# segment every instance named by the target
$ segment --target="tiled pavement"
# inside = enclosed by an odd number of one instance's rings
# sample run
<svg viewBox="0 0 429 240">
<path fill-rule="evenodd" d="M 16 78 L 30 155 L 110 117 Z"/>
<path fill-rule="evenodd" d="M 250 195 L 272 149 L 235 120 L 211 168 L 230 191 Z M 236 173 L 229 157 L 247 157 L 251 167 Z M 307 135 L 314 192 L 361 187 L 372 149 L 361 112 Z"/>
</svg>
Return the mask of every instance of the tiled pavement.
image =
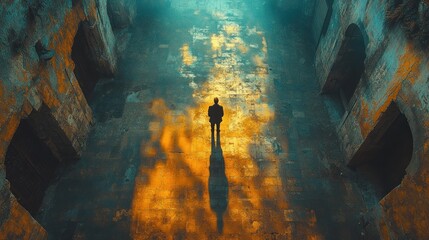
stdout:
<svg viewBox="0 0 429 240">
<path fill-rule="evenodd" d="M 130 41 L 120 61 L 119 74 L 115 79 L 100 81 L 91 103 L 97 120 L 81 160 L 72 166 L 67 167 L 61 177 L 49 191 L 39 220 L 47 229 L 52 239 L 309 239 L 364 239 L 361 217 L 365 210 L 361 195 L 344 167 L 335 134 L 335 126 L 331 122 L 317 83 L 312 63 L 313 55 L 306 31 L 290 21 L 274 17 L 264 5 L 264 1 L 224 0 L 201 1 L 193 0 L 173 0 L 170 7 L 144 12 L 130 31 Z M 219 136 L 211 136 L 206 111 L 216 95 L 226 111 Z"/>
</svg>

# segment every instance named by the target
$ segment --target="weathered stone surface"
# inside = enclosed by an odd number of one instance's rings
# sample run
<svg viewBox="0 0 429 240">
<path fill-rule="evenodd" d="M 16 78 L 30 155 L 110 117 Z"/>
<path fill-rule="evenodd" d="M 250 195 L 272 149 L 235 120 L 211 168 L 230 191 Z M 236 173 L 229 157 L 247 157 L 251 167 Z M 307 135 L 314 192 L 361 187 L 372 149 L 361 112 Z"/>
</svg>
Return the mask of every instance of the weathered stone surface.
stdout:
<svg viewBox="0 0 429 240">
<path fill-rule="evenodd" d="M 0 239 L 35 239 L 48 239 L 48 234 L 28 213 L 16 200 L 12 195 L 7 201 L 9 201 L 10 206 L 7 219 L 3 223 L 0 227 Z"/>
<path fill-rule="evenodd" d="M 113 28 L 121 29 L 127 27 L 133 23 L 136 15 L 136 0 L 108 0 L 107 3 L 107 8 L 111 24 Z"/>
<path fill-rule="evenodd" d="M 116 80 L 101 87 L 96 113 L 103 124 L 95 131 L 87 157 L 92 168 L 84 164 L 62 183 L 64 196 L 75 196 L 83 190 L 72 181 L 80 181 L 82 176 L 106 187 L 89 186 L 83 203 L 96 198 L 89 207 L 93 211 L 95 224 L 106 225 L 126 219 L 119 228 L 124 237 L 131 228 L 138 238 L 148 223 L 156 225 L 165 220 L 159 218 L 159 209 L 164 214 L 173 211 L 177 227 L 200 236 L 197 221 L 184 222 L 176 201 L 182 203 L 185 198 L 211 200 L 212 208 L 224 204 L 224 198 L 211 197 L 214 188 L 225 192 L 223 177 L 231 180 L 229 206 L 250 206 L 256 200 L 259 204 L 249 212 L 236 208 L 228 213 L 229 234 L 244 230 L 250 236 L 279 230 L 284 238 L 293 236 L 297 238 L 341 235 L 342 239 L 352 239 L 350 232 L 366 231 L 356 226 L 356 214 L 362 207 L 353 185 L 336 165 L 335 141 L 329 133 L 331 128 L 316 89 L 312 87 L 313 71 L 303 37 L 307 32 L 283 26 L 274 18 L 260 26 L 246 20 L 248 11 L 241 12 L 244 1 L 221 1 L 212 16 L 203 8 L 213 7 L 209 1 L 161 0 L 81 0 L 66 1 L 48 0 L 0 1 L 0 239 L 47 239 L 47 233 L 17 201 L 10 192 L 3 162 L 11 140 L 22 119 L 44 108 L 52 120 L 45 122 L 55 130 L 43 137 L 60 162 L 66 162 L 83 152 L 93 119 L 92 112 L 73 72 L 75 65 L 70 56 L 79 24 L 83 28 L 90 61 L 100 75 L 112 76 L 117 72 L 116 40 L 112 28 L 122 28 L 131 25 L 136 14 L 135 5 L 147 5 L 158 13 L 171 5 L 173 10 L 200 9 L 187 12 L 189 20 L 153 16 L 164 29 L 137 30 L 137 39 L 144 43 L 145 54 L 139 41 L 133 45 L 124 61 L 131 66 L 132 73 L 123 73 L 123 79 L 130 79 L 128 85 Z M 317 78 L 323 89 L 341 48 L 346 30 L 352 24 L 358 26 L 364 38 L 366 56 L 364 73 L 336 129 L 348 163 L 355 157 L 393 102 L 406 117 L 413 135 L 413 155 L 404 180 L 380 202 L 381 215 L 378 219 L 381 235 L 386 239 L 429 239 L 429 217 L 428 209 L 429 149 L 429 55 L 412 40 L 414 23 L 418 21 L 418 41 L 420 45 L 427 43 L 427 0 L 406 2 L 420 4 L 414 19 L 409 20 L 410 11 L 401 18 L 401 25 L 386 26 L 386 13 L 391 7 L 392 0 L 334 1 L 330 18 L 326 26 L 319 24 L 325 11 L 315 13 L 313 0 L 298 1 L 274 0 L 255 2 L 259 10 L 269 2 L 284 14 L 279 18 L 297 17 L 294 21 L 313 23 L 313 39 L 317 41 L 324 26 L 327 30 L 320 38 L 315 61 Z M 241 124 L 231 124 L 229 133 L 223 131 L 225 170 L 217 187 L 206 189 L 210 180 L 207 171 L 210 139 L 203 137 L 205 121 L 195 104 L 204 109 L 211 93 L 198 89 L 211 73 L 210 81 L 236 74 L 234 80 L 244 80 L 236 85 L 223 82 L 211 84 L 213 92 L 221 94 L 237 119 L 247 119 Z M 149 182 L 145 172 L 157 180 L 171 175 L 171 187 L 186 191 L 174 198 L 162 182 Z M 56 52 L 50 61 L 41 60 L 34 46 L 38 42 Z M 78 218 L 78 210 L 66 213 L 79 238 L 87 229 L 72 222 Z M 176 179 L 203 179 L 190 191 Z M 199 120 L 191 125 L 184 118 L 184 114 Z M 252 68 L 242 70 L 250 74 L 242 76 L 236 70 L 244 66 Z M 117 200 L 121 209 L 115 212 L 110 203 Z M 37 133 L 45 131 L 50 127 L 40 123 Z M 188 168 L 173 163 L 191 161 Z M 110 173 L 115 184 L 103 179 Z M 108 161 L 112 165 L 100 167 L 100 161 Z M 208 206 L 205 201 L 200 201 L 201 210 Z M 340 224 L 351 228 L 332 229 Z M 208 222 L 214 223 L 216 218 L 210 215 Z M 134 178 L 138 189 L 129 184 Z M 264 96 L 260 86 L 269 89 Z M 210 71 L 209 62 L 218 66 Z M 315 112 L 320 117 L 308 120 Z M 148 193 L 158 197 L 149 200 Z M 274 115 L 280 122 L 271 122 Z M 135 199 L 132 210 L 128 204 Z M 329 207 L 346 204 L 338 209 Z M 320 19 L 309 18 L 318 14 Z M 81 186 L 89 185 L 84 179 Z M 196 207 L 189 201 L 191 210 Z M 328 148 L 335 152 L 326 154 Z M 244 104 L 242 109 L 233 107 Z M 251 133 L 243 138 L 243 132 Z M 128 226 L 131 220 L 136 225 Z"/>
<path fill-rule="evenodd" d="M 2 169 L 0 173 L 1 180 L 0 199 L 0 225 L 1 227 L 10 216 L 10 207 L 11 203 L 10 200 L 10 196 L 9 183 L 5 180 L 6 175 L 4 170 Z"/>
<path fill-rule="evenodd" d="M 411 162 L 407 169 L 407 175 L 400 186 L 395 189 L 382 200 L 383 210 L 383 228 L 384 236 L 388 236 L 392 239 L 429 239 L 429 223 L 427 214 L 423 214 L 429 207 L 429 202 L 420 200 L 429 198 L 422 190 L 427 188 L 427 184 L 429 164 L 424 160 L 428 158 L 429 133 L 428 82 L 429 75 L 428 54 L 416 47 L 414 42 L 408 39 L 400 27 L 386 28 L 386 12 L 390 7 L 390 1 L 334 1 L 333 8 L 333 14 L 326 35 L 322 37 L 317 51 L 315 63 L 320 84 L 324 86 L 340 49 L 347 27 L 354 23 L 358 25 L 365 38 L 366 50 L 365 71 L 356 89 L 353 97 L 345 116 L 340 124 L 338 134 L 348 162 L 352 159 L 380 120 L 392 102 L 396 103 L 401 111 L 406 117 L 412 131 L 414 148 Z M 420 1 L 422 6 L 427 5 L 427 1 Z"/>
<path fill-rule="evenodd" d="M 101 74 L 107 76 L 113 76 L 117 69 L 116 41 L 110 22 L 107 9 L 107 0 L 96 0 L 97 9 L 91 12 L 87 19 L 82 23 L 84 31 L 86 36 L 88 47 L 89 52 L 89 56 L 96 67 L 97 65 L 97 71 Z"/>
<path fill-rule="evenodd" d="M 233 0 L 207 1 L 173 0 L 170 7 L 147 6 L 138 19 L 143 21 L 129 29 L 132 36 L 119 65 L 118 74 L 114 79 L 100 83 L 96 88 L 92 104 L 97 124 L 91 134 L 82 160 L 66 173 L 53 189 L 51 202 L 41 218 L 50 234 L 80 239 L 109 239 L 112 235 L 119 239 L 316 239 L 361 239 L 361 231 L 365 231 L 369 239 L 377 239 L 370 227 L 364 229 L 359 223 L 360 212 L 366 212 L 359 192 L 347 170 L 341 164 L 342 160 L 332 125 L 319 92 L 314 70 L 311 60 L 314 54 L 306 43 L 313 38 L 294 18 L 279 19 L 262 0 Z M 207 109 L 217 95 L 226 111 L 220 134 L 211 138 Z"/>
<path fill-rule="evenodd" d="M 4 174 L 0 175 L 0 239 L 47 239 L 47 234 L 43 229 L 17 201 L 10 193 L 8 183 L 5 178 L 4 160 L 10 142 L 22 118 L 28 117 L 33 111 L 45 106 L 52 119 L 48 124 L 54 124 L 52 135 L 61 141 L 53 143 L 51 136 L 46 136 L 47 145 L 51 147 L 54 154 L 61 160 L 74 159 L 82 150 L 85 146 L 86 138 L 92 122 L 92 113 L 73 73 L 74 63 L 70 57 L 75 35 L 81 22 L 88 23 L 87 38 L 92 51 L 90 56 L 94 61 L 100 74 L 111 75 L 116 71 L 115 37 L 112 32 L 106 8 L 106 1 L 87 1 L 22 0 L 18 1 L 1 1 L 0 6 L 0 122 L 0 171 Z M 35 45 L 39 40 L 46 49 L 55 51 L 54 57 L 48 61 L 40 60 Z"/>
<path fill-rule="evenodd" d="M 429 191 L 427 187 L 422 187 L 422 183 L 418 183 L 409 177 L 405 177 L 400 188 L 395 189 L 380 202 L 383 208 L 383 216 L 385 221 L 388 225 L 389 233 L 391 239 L 427 239 L 427 230 L 429 211 L 426 200 L 429 196 Z"/>
</svg>

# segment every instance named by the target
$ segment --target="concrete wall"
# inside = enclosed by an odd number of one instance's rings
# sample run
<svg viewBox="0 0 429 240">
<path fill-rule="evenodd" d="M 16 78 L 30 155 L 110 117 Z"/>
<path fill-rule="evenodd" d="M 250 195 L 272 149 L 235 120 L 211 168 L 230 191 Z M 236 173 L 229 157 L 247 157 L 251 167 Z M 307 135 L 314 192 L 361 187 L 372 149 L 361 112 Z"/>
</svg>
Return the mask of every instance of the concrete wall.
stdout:
<svg viewBox="0 0 429 240">
<path fill-rule="evenodd" d="M 100 74 L 112 75 L 116 70 L 115 38 L 112 31 L 107 13 L 106 0 L 75 0 L 71 1 L 53 0 L 18 0 L 0 2 L 0 114 L 0 239 L 47 239 L 47 234 L 43 229 L 16 200 L 9 190 L 9 184 L 5 177 L 4 159 L 10 142 L 21 120 L 44 104 L 50 109 L 50 113 L 58 126 L 64 133 L 72 147 L 78 154 L 83 150 L 92 120 L 92 113 L 83 95 L 77 80 L 73 72 L 74 64 L 71 58 L 72 47 L 79 24 L 83 22 L 88 25 L 86 32 L 88 42 L 92 51 L 88 57 L 94 61 Z M 48 49 L 55 49 L 55 55 L 51 60 L 47 61 L 40 60 L 35 48 L 35 43 L 40 40 Z"/>
<path fill-rule="evenodd" d="M 406 117 L 412 131 L 414 148 L 411 162 L 407 169 L 407 174 L 401 184 L 387 195 L 380 203 L 382 208 L 382 218 L 380 222 L 380 230 L 385 239 L 429 239 L 429 186 L 429 71 L 428 54 L 417 47 L 406 35 L 400 26 L 386 27 L 386 13 L 390 3 L 386 0 L 367 0 L 355 1 L 347 0 L 345 1 L 334 1 L 332 17 L 326 35 L 321 38 L 317 51 L 315 63 L 320 84 L 323 88 L 340 48 L 347 27 L 354 22 L 359 26 L 364 36 L 366 49 L 365 71 L 350 102 L 346 113 L 338 128 L 338 133 L 346 158 L 347 163 L 349 163 L 378 122 L 383 114 L 391 103 L 395 102 Z M 421 5 L 427 7 L 428 1 L 421 1 Z"/>
</svg>

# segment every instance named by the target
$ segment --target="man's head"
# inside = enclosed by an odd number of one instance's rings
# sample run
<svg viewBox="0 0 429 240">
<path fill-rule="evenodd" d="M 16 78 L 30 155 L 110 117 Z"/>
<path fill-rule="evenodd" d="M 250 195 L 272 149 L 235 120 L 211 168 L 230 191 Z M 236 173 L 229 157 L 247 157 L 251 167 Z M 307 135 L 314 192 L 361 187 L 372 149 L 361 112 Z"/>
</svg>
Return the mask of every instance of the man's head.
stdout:
<svg viewBox="0 0 429 240">
<path fill-rule="evenodd" d="M 219 100 L 216 96 L 214 99 L 214 103 L 217 104 L 218 104 Z"/>
</svg>

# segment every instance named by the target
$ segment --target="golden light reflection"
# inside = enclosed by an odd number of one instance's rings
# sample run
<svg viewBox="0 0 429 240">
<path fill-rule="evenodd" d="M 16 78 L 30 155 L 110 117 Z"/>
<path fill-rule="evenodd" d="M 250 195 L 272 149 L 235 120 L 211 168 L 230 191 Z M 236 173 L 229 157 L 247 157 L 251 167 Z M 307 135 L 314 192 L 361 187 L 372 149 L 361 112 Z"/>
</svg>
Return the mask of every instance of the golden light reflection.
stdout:
<svg viewBox="0 0 429 240">
<path fill-rule="evenodd" d="M 193 56 L 191 52 L 188 44 L 184 44 L 181 49 L 182 55 L 182 59 L 183 63 L 189 66 L 191 65 L 197 60 L 196 57 Z"/>
<path fill-rule="evenodd" d="M 281 145 L 283 152 L 287 152 L 287 141 L 265 134 L 275 115 L 264 95 L 271 81 L 267 71 L 268 45 L 261 31 L 254 30 L 253 37 L 259 39 L 257 43 L 251 42 L 245 43 L 240 36 L 248 31 L 243 30 L 239 25 L 228 22 L 210 36 L 211 50 L 213 55 L 210 73 L 205 83 L 194 89 L 194 97 L 195 107 L 178 110 L 170 109 L 162 98 L 156 99 L 152 102 L 151 110 L 154 118 L 149 127 L 151 134 L 150 140 L 141 144 L 141 155 L 143 159 L 149 159 L 156 164 L 141 167 L 136 177 L 134 199 L 132 205 L 132 231 L 134 239 L 146 239 L 153 237 L 172 239 L 174 234 L 186 232 L 187 239 L 207 239 L 213 234 L 233 235 L 239 233 L 241 239 L 265 239 L 262 235 L 258 238 L 256 233 L 270 230 L 291 237 L 293 227 L 288 222 L 289 204 L 283 193 L 284 183 L 279 175 L 280 157 L 276 150 L 276 145 Z M 209 193 L 209 168 L 211 164 L 211 141 L 207 110 L 216 95 L 225 109 L 225 115 L 221 130 L 221 147 L 228 190 L 227 209 L 223 216 L 224 226 L 220 234 L 217 228 L 217 216 L 212 209 L 213 197 Z M 183 65 L 202 64 L 192 56 L 189 44 L 184 44 L 181 49 Z M 251 59 L 252 71 L 244 70 L 246 59 Z M 259 45 L 258 49 L 250 51 L 250 44 Z M 317 234 L 313 234 L 311 239 L 320 239 Z M 309 219 L 316 222 L 314 213 Z M 225 16 L 215 12 L 214 17 Z M 267 166 L 261 167 L 262 162 Z"/>
<path fill-rule="evenodd" d="M 248 47 L 247 47 L 244 45 L 239 45 L 238 47 L 241 52 L 243 53 L 247 53 L 248 51 Z"/>
<path fill-rule="evenodd" d="M 238 24 L 234 23 L 229 23 L 231 24 L 224 25 L 223 28 L 225 32 L 229 35 L 238 35 L 240 31 L 240 26 Z"/>
<path fill-rule="evenodd" d="M 225 38 L 223 34 L 218 34 L 220 35 L 214 34 L 211 37 L 211 43 L 212 51 L 216 53 L 220 51 L 222 47 L 225 42 Z"/>
</svg>

